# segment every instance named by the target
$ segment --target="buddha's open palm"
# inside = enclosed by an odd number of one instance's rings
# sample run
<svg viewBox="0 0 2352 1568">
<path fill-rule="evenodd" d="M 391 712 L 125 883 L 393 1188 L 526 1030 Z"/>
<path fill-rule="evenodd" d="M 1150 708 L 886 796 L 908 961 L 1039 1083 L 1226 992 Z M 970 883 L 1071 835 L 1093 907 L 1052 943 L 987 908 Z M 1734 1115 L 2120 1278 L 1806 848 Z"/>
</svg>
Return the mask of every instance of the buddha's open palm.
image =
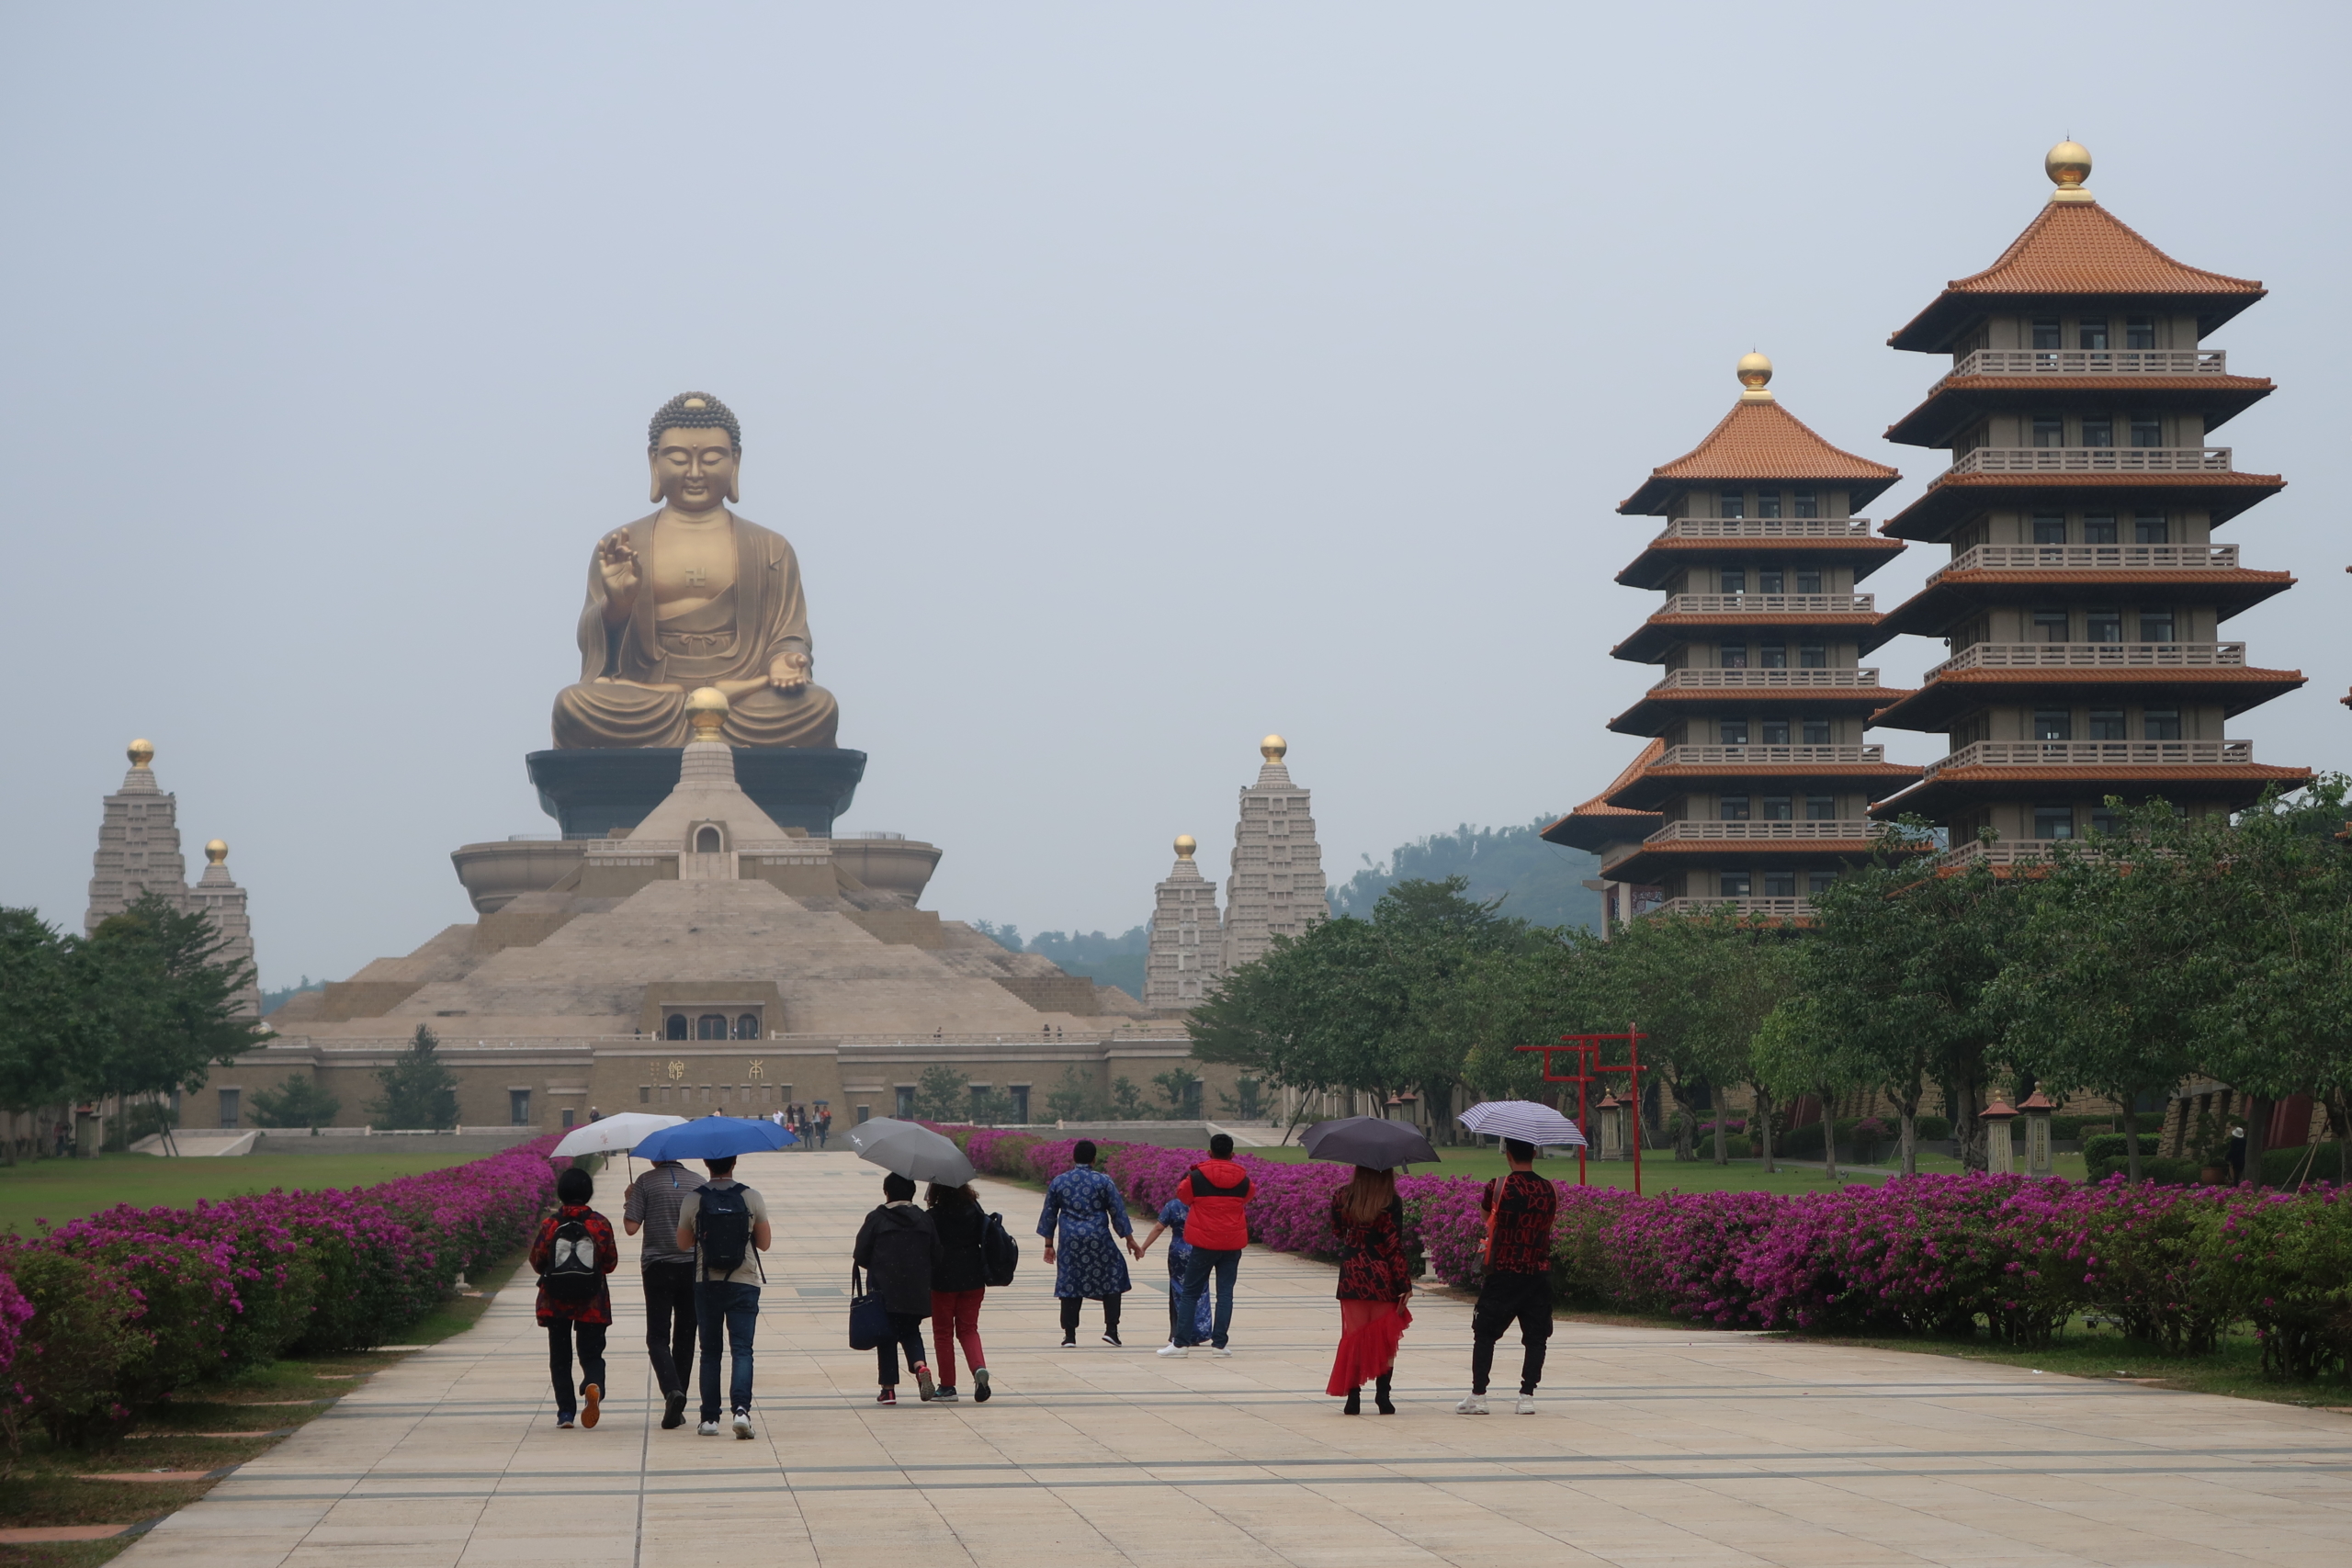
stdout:
<svg viewBox="0 0 2352 1568">
<path fill-rule="evenodd" d="M 626 527 L 606 536 L 598 546 L 597 559 L 608 599 L 617 601 L 633 599 L 640 581 L 640 563 Z"/>
</svg>

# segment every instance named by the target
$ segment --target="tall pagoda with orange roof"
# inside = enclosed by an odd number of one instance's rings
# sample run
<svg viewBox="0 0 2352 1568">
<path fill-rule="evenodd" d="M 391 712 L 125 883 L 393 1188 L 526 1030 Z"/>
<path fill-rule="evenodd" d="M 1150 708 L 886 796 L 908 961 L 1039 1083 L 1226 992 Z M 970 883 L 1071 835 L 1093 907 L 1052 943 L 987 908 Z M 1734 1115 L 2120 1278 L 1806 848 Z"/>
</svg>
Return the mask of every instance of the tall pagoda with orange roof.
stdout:
<svg viewBox="0 0 2352 1568">
<path fill-rule="evenodd" d="M 1951 655 L 1873 723 L 1949 734 L 1949 751 L 1916 786 L 1876 806 L 1881 818 L 1915 812 L 1949 828 L 1951 861 L 2038 855 L 2040 844 L 2107 828 L 2109 797 L 2161 798 L 2191 812 L 2243 807 L 2273 784 L 2293 787 L 2309 771 L 2255 763 L 2248 742 L 2225 738 L 2225 720 L 2303 683 L 2301 673 L 2253 665 L 2243 642 L 2222 640 L 2221 623 L 2292 585 L 2291 574 L 2242 567 L 2237 546 L 2214 543 L 2215 529 L 2285 487 L 2279 476 L 2240 471 L 2229 448 L 2206 445 L 2211 431 L 2272 391 L 2270 380 L 2236 375 L 2201 341 L 2266 293 L 2261 284 L 2180 265 L 2107 211 L 2085 186 L 2090 154 L 2070 141 L 2048 154 L 2051 200 L 1991 268 L 1954 282 L 1888 342 L 1897 350 L 1950 355 L 1951 368 L 1887 434 L 1895 442 L 1952 451 L 1952 465 L 1882 530 L 1895 538 L 1951 544 L 1953 559 L 1869 633 L 1867 648 L 1904 633 L 1943 637 Z"/>
<path fill-rule="evenodd" d="M 1616 578 L 1622 584 L 1662 592 L 1665 603 L 1612 652 L 1617 658 L 1663 666 L 1662 679 L 1609 728 L 1651 739 L 1643 753 L 1603 792 L 1544 829 L 1545 840 L 1599 852 L 1606 925 L 1650 911 L 1724 908 L 1770 918 L 1801 917 L 1807 897 L 1871 846 L 1871 803 L 1918 779 L 1920 770 L 1885 762 L 1881 746 L 1862 740 L 1870 714 L 1912 694 L 1883 686 L 1877 671 L 1858 666 L 1882 619 L 1857 583 L 1904 549 L 1855 513 L 1900 477 L 1894 469 L 1836 448 L 1784 410 L 1768 389 L 1770 361 L 1752 353 L 1738 363 L 1743 391 L 1732 410 L 1691 453 L 1657 468 L 1618 513 L 1664 517 L 1664 528 Z"/>
</svg>

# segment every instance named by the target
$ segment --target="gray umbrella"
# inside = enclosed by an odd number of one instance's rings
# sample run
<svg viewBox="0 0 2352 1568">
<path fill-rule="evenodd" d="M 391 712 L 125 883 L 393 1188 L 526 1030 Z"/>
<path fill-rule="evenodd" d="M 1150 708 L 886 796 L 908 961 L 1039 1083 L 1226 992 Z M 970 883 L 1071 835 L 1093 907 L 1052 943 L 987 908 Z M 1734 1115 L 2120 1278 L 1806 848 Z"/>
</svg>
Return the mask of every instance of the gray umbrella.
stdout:
<svg viewBox="0 0 2352 1568">
<path fill-rule="evenodd" d="M 918 1123 L 891 1118 L 877 1118 L 852 1127 L 846 1136 L 860 1158 L 912 1179 L 959 1187 L 972 1179 L 976 1168 L 947 1137 Z"/>
<path fill-rule="evenodd" d="M 1383 1169 L 1413 1163 L 1433 1163 L 1440 1158 L 1425 1135 L 1413 1125 L 1369 1116 L 1359 1116 L 1322 1122 L 1310 1127 L 1301 1140 L 1310 1157 Z"/>
</svg>

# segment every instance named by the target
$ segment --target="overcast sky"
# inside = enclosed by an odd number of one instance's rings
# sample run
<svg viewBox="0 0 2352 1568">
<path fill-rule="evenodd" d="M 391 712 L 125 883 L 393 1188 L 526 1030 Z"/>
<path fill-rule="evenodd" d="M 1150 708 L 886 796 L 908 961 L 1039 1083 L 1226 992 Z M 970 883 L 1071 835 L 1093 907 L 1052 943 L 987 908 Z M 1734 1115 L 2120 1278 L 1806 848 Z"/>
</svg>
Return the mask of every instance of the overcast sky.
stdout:
<svg viewBox="0 0 2352 1568">
<path fill-rule="evenodd" d="M 1879 439 L 1937 372 L 1883 343 L 1948 280 L 1988 265 L 2043 203 L 2042 152 L 2069 133 L 2093 149 L 2098 197 L 2178 259 L 2267 282 L 2273 294 L 2211 341 L 2282 389 L 2217 437 L 2292 485 L 2222 536 L 2302 584 L 2228 626 L 2261 664 L 2303 669 L 2309 686 L 2233 722 L 2261 761 L 2352 768 L 2345 434 L 2347 32 L 2343 6 L 2141 3 L 2105 18 L 2035 6 L 1319 4 L 424 5 L 392 6 L 18 6 L 1 53 L 0 455 L 6 536 L 1 897 L 78 930 L 100 809 L 131 736 L 153 739 L 190 849 L 222 835 L 252 898 L 264 983 L 342 975 L 472 916 L 447 857 L 460 843 L 549 829 L 523 770 L 578 661 L 571 637 L 592 542 L 644 511 L 643 422 L 678 389 L 718 392 L 746 428 L 741 513 L 793 539 L 806 571 L 818 670 L 869 771 L 843 829 L 893 829 L 945 848 L 929 906 L 1039 930 L 1137 924 L 1183 830 L 1220 878 L 1261 732 L 1287 734 L 1336 879 L 1401 841 L 1457 825 L 1518 823 L 1590 796 L 1637 745 L 1601 728 L 1652 676 L 1606 653 L 1655 601 L 1610 581 L 1656 525 L 1611 508 L 1723 415 L 1742 351 L 1770 353 L 1784 405 L 1834 442 L 1903 468 L 1891 516 L 1943 457 Z M 1891 606 L 1948 555 L 1917 546 L 1868 583 Z M 1905 637 L 1876 660 L 1904 684 L 1940 647 Z M 1891 755 L 1924 761 L 1942 738 L 1887 730 Z"/>
</svg>

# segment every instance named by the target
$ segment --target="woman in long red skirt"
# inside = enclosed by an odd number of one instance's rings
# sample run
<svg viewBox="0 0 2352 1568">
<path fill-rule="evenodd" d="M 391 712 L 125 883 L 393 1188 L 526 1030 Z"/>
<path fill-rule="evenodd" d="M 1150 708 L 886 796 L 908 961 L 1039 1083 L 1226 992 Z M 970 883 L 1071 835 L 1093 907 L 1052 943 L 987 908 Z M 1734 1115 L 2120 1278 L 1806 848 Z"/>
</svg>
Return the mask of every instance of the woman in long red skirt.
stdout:
<svg viewBox="0 0 2352 1568">
<path fill-rule="evenodd" d="M 1390 1382 L 1401 1336 L 1412 1319 L 1406 1303 L 1413 1290 L 1402 1237 L 1403 1210 L 1393 1170 L 1357 1167 L 1352 1180 L 1334 1192 L 1329 1221 L 1341 1250 L 1338 1292 L 1343 1328 L 1327 1393 L 1345 1396 L 1344 1415 L 1360 1415 L 1362 1384 L 1370 1380 L 1375 1383 L 1375 1406 L 1381 1415 L 1394 1415 Z"/>
</svg>

